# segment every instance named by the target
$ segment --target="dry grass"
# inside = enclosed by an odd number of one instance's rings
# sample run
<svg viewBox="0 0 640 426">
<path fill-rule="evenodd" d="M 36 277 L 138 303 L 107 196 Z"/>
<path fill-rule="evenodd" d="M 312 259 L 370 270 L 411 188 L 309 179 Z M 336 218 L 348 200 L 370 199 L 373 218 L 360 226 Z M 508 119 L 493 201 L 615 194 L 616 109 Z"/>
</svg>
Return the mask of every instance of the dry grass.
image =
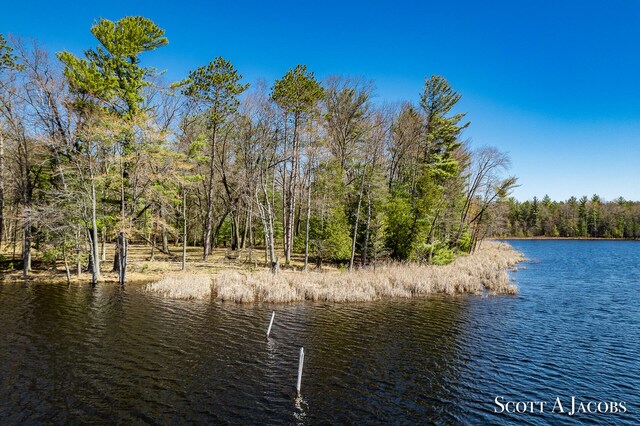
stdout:
<svg viewBox="0 0 640 426">
<path fill-rule="evenodd" d="M 181 273 L 181 247 L 170 246 L 173 256 L 168 256 L 156 250 L 155 260 L 150 260 L 150 247 L 146 245 L 132 244 L 129 247 L 129 255 L 126 280 L 128 284 L 145 284 L 160 280 L 168 274 L 174 273 L 178 277 Z M 202 247 L 188 247 L 187 256 L 187 266 L 188 272 L 196 274 L 215 274 L 222 270 L 232 268 L 238 269 L 244 267 L 243 262 L 230 262 L 225 258 L 226 248 L 215 248 L 208 261 L 202 261 Z M 52 270 L 50 264 L 43 264 L 39 260 L 43 254 L 33 249 L 34 268 L 29 277 L 29 282 L 50 283 L 66 283 L 66 276 L 62 259 L 58 260 L 57 270 Z M 107 244 L 106 261 L 101 261 L 102 272 L 99 284 L 118 284 L 118 276 L 116 272 L 112 272 L 113 257 L 115 253 L 113 244 Z M 86 269 L 86 262 L 82 263 L 83 269 L 81 274 L 77 275 L 75 262 L 70 262 L 72 284 L 84 285 L 90 282 L 92 276 Z M 22 271 L 18 269 L 0 269 L 0 283 L 11 282 L 23 282 Z M 19 268 L 21 260 L 17 258 L 11 261 L 13 255 L 7 246 L 0 250 L 0 259 L 6 259 L 4 263 L 15 263 Z M 255 257 L 258 258 L 262 251 L 255 250 Z M 16 257 L 20 257 L 19 250 Z"/>
<path fill-rule="evenodd" d="M 383 298 L 401 298 L 424 297 L 433 293 L 456 294 L 481 294 L 485 291 L 498 294 L 514 294 L 518 290 L 509 280 L 507 271 L 524 258 L 521 254 L 505 243 L 485 242 L 475 255 L 457 258 L 450 266 L 424 266 L 412 264 L 392 264 L 351 272 L 343 272 L 330 268 L 322 272 L 303 272 L 287 269 L 274 276 L 265 270 L 261 272 L 248 272 L 246 262 L 230 262 L 225 259 L 224 249 L 216 250 L 208 262 L 201 261 L 201 248 L 189 248 L 187 273 L 179 272 L 180 266 L 179 259 L 157 254 L 156 262 L 148 259 L 148 249 L 143 246 L 131 247 L 131 267 L 126 280 L 133 283 L 156 281 L 144 287 L 149 291 L 157 292 L 168 297 L 186 299 L 207 299 L 213 297 L 219 300 L 245 303 L 258 301 L 286 303 L 306 300 L 317 301 L 348 302 L 377 300 Z M 34 271 L 30 280 L 46 282 L 65 282 L 66 278 L 59 265 L 57 272 L 43 269 Z M 0 272 L 0 281 L 5 282 L 19 281 L 22 272 L 13 270 Z M 104 262 L 102 283 L 118 282 L 115 273 L 110 273 L 111 262 Z M 80 276 L 72 275 L 72 282 L 85 285 L 90 275 L 85 272 Z M 302 260 L 296 258 L 294 265 L 299 268 Z M 256 250 L 256 258 L 261 253 Z"/>
<path fill-rule="evenodd" d="M 211 277 L 208 275 L 188 273 L 178 273 L 167 275 L 158 281 L 147 285 L 144 290 L 159 293 L 167 297 L 179 299 L 205 299 L 211 297 Z"/>
<path fill-rule="evenodd" d="M 376 268 L 349 272 L 332 271 L 323 273 L 282 271 L 276 277 L 267 271 L 252 273 L 243 273 L 236 271 L 223 271 L 214 278 L 214 293 L 219 301 L 254 302 L 258 301 L 280 303 L 302 301 L 357 302 L 378 300 L 382 298 L 404 298 L 423 297 L 433 293 L 450 294 L 481 294 L 486 291 L 496 294 L 517 294 L 517 287 L 510 282 L 507 270 L 524 259 L 523 255 L 505 243 L 487 242 L 474 255 L 457 258 L 451 265 L 441 266 L 406 264 L 391 264 Z"/>
</svg>

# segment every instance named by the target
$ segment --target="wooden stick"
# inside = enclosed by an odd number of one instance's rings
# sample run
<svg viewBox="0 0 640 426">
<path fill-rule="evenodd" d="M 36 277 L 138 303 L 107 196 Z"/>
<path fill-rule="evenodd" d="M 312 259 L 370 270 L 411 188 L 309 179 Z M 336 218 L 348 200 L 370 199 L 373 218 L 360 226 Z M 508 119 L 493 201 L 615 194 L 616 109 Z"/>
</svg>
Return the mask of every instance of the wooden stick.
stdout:
<svg viewBox="0 0 640 426">
<path fill-rule="evenodd" d="M 269 338 L 270 332 L 272 328 L 273 323 L 275 315 L 275 311 L 273 311 L 272 314 L 271 318 L 266 335 L 267 339 Z"/>
<path fill-rule="evenodd" d="M 301 393 L 301 386 L 302 374 L 304 359 L 304 348 L 302 347 L 300 348 L 299 365 L 298 372 L 297 385 L 296 390 L 297 388 L 297 396 L 299 397 Z"/>
</svg>

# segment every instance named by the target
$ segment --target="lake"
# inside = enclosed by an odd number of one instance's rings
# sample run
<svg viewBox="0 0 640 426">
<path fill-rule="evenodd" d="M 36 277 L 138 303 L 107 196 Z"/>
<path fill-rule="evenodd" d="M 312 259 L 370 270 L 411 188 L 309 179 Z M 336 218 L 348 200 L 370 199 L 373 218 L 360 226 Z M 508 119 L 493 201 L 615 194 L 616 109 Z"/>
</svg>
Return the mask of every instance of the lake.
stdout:
<svg viewBox="0 0 640 426">
<path fill-rule="evenodd" d="M 521 290 L 517 296 L 439 296 L 424 300 L 394 300 L 354 304 L 237 305 L 214 302 L 168 300 L 142 291 L 140 287 L 78 286 L 11 283 L 0 285 L 0 424 L 63 423 L 177 424 L 185 423 L 284 424 L 353 423 L 432 424 L 637 424 L 640 418 L 640 242 L 616 241 L 514 240 L 509 243 L 527 255 L 526 269 L 512 274 Z M 306 349 L 301 399 L 295 399 L 299 347 Z M 277 312 L 270 339 L 264 338 L 272 310 Z M 573 396 L 578 412 L 570 415 Z"/>
</svg>

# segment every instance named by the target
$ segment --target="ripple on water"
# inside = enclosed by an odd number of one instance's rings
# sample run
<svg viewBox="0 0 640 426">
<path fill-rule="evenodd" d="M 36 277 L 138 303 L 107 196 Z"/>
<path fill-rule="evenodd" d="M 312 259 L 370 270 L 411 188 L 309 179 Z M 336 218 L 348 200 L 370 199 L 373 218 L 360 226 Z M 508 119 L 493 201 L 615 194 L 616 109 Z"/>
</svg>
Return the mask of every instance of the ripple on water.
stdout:
<svg viewBox="0 0 640 426">
<path fill-rule="evenodd" d="M 640 267 L 636 261 L 640 253 L 640 243 L 517 241 L 513 244 L 536 262 L 514 275 L 521 291 L 517 297 L 435 297 L 425 300 L 399 300 L 354 304 L 235 305 L 208 301 L 176 301 L 148 294 L 133 286 L 124 290 L 111 286 L 75 286 L 2 284 L 0 292 L 0 423 L 216 423 L 394 423 L 481 424 L 485 423 L 566 424 L 580 422 L 598 424 L 635 424 L 634 415 L 568 417 L 560 415 L 494 415 L 494 397 L 553 402 L 556 397 L 624 401 L 637 412 L 640 383 L 637 358 L 640 347 Z M 299 348 L 306 347 L 301 401 L 295 401 L 295 387 Z M 272 309 L 277 312 L 270 340 L 264 338 Z"/>
</svg>

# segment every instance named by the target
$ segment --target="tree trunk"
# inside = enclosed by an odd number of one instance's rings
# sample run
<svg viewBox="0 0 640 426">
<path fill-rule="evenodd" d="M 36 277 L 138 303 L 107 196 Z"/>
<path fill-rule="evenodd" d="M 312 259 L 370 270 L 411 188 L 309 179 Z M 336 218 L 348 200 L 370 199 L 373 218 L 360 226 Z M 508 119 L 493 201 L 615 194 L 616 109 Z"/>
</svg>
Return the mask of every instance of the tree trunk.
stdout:
<svg viewBox="0 0 640 426">
<path fill-rule="evenodd" d="M 94 251 L 94 247 L 97 247 L 97 242 L 93 241 L 93 237 L 95 233 L 91 229 L 87 229 L 87 234 L 89 242 L 90 247 L 89 254 L 89 261 L 92 279 L 91 280 L 92 287 L 95 288 L 98 278 L 99 268 L 95 266 L 99 262 L 97 258 L 97 251 Z"/>
<path fill-rule="evenodd" d="M 186 190 L 183 186 L 183 201 L 182 206 L 183 226 L 183 230 L 182 253 L 182 270 L 186 272 L 186 263 L 187 241 L 187 227 L 186 204 Z"/>
<path fill-rule="evenodd" d="M 102 229 L 101 249 L 101 261 L 106 261 L 106 231 L 104 225 Z"/>
<path fill-rule="evenodd" d="M 310 222 L 311 206 L 311 172 L 309 175 L 309 180 L 307 194 L 306 218 L 305 237 L 305 243 L 304 264 L 304 270 L 307 271 L 308 269 L 309 247 Z"/>
<path fill-rule="evenodd" d="M 367 216 L 366 220 L 365 229 L 364 243 L 361 255 L 361 267 L 364 268 L 367 262 L 368 246 L 370 230 L 371 212 L 371 205 L 370 186 L 367 191 Z"/>
<path fill-rule="evenodd" d="M 67 281 L 67 285 L 70 285 L 71 277 L 71 275 L 65 245 L 66 245 L 64 241 L 63 243 L 63 258 L 65 269 L 66 277 Z"/>
<path fill-rule="evenodd" d="M 3 136 L 0 132 L 0 250 L 1 252 L 3 242 L 4 224 L 4 185 L 4 141 Z"/>
<path fill-rule="evenodd" d="M 25 218 L 24 231 L 23 258 L 23 276 L 27 277 L 31 269 L 31 248 L 32 240 L 30 211 Z"/>
<path fill-rule="evenodd" d="M 358 199 L 357 209 L 356 211 L 354 227 L 352 241 L 351 254 L 349 264 L 349 270 L 352 270 L 354 262 L 356 245 L 358 226 L 362 199 L 363 193 L 365 173 L 366 173 L 366 167 L 362 173 L 361 184 Z"/>
<path fill-rule="evenodd" d="M 207 191 L 207 206 L 203 246 L 204 244 L 204 251 L 203 258 L 206 262 L 211 252 L 211 238 L 213 223 L 213 214 L 214 190 L 215 153 L 216 149 L 216 133 L 217 127 L 214 123 L 212 131 L 211 150 L 211 155 L 209 167 L 209 177 Z"/>
<path fill-rule="evenodd" d="M 26 140 L 21 142 L 25 144 L 22 147 L 24 158 L 23 170 L 21 172 L 23 175 L 23 194 L 22 192 L 24 210 L 23 211 L 24 216 L 23 223 L 23 276 L 27 277 L 31 269 L 32 221 L 32 202 L 33 186 L 31 180 L 30 173 L 29 150 L 26 144 Z"/>
<path fill-rule="evenodd" d="M 126 172 L 123 163 L 122 155 L 120 158 L 121 178 L 120 197 L 121 195 L 121 228 L 124 229 L 125 227 L 125 186 Z M 123 156 L 124 154 L 124 147 L 123 149 Z"/>
<path fill-rule="evenodd" d="M 248 234 L 249 220 L 249 215 L 248 213 L 245 217 L 244 226 L 242 236 L 241 238 L 240 249 L 244 250 L 246 247 L 246 242 Z"/>
<path fill-rule="evenodd" d="M 112 272 L 118 272 L 119 268 L 119 255 L 117 242 L 116 240 L 114 259 L 112 270 Z"/>
<path fill-rule="evenodd" d="M 155 259 L 156 236 L 157 232 L 157 223 L 154 219 L 151 241 L 151 246 L 150 261 L 154 261 Z"/>
<path fill-rule="evenodd" d="M 248 259 L 250 263 L 253 263 L 253 252 L 252 254 L 254 242 L 253 239 L 253 223 L 252 219 L 253 213 L 253 203 L 250 203 L 249 211 L 248 216 L 248 224 L 247 222 L 248 230 L 249 246 Z"/>
<path fill-rule="evenodd" d="M 93 176 L 93 172 L 91 169 L 91 216 L 91 226 L 92 224 L 90 243 L 91 241 L 90 252 L 92 260 L 92 282 L 100 278 L 101 274 L 99 256 L 99 247 L 97 223 L 97 212 L 95 184 Z"/>
<path fill-rule="evenodd" d="M 13 232 L 13 240 L 12 261 L 16 260 L 17 244 L 18 221 L 17 216 L 14 221 Z"/>
<path fill-rule="evenodd" d="M 162 243 L 162 248 L 164 252 L 169 252 L 168 241 L 168 235 L 166 227 L 166 225 L 163 214 L 163 208 L 162 203 L 160 206 L 159 213 L 161 225 Z"/>
<path fill-rule="evenodd" d="M 265 205 L 263 205 L 257 200 L 263 222 L 263 224 L 265 231 L 265 239 L 267 240 L 268 254 L 269 252 L 270 269 L 273 274 L 277 274 L 279 267 L 279 262 L 275 255 L 274 239 L 273 212 L 266 188 L 263 181 L 262 188 L 265 199 Z M 258 198 L 257 191 L 256 193 L 256 199 Z"/>
<path fill-rule="evenodd" d="M 125 236 L 124 232 L 120 232 L 117 239 L 118 266 L 118 271 L 119 285 L 124 286 L 126 279 L 126 272 L 128 252 L 128 242 Z"/>
<path fill-rule="evenodd" d="M 298 124 L 299 118 L 297 112 L 294 117 L 294 121 L 292 151 L 292 168 L 290 174 L 288 189 L 288 194 L 285 228 L 285 264 L 290 264 L 293 242 L 294 227 L 296 200 L 296 193 L 299 170 L 299 157 L 298 134 Z"/>
<path fill-rule="evenodd" d="M 226 211 L 221 218 L 216 227 L 215 231 L 213 235 L 213 247 L 214 249 L 217 245 L 218 241 L 218 237 L 220 230 L 223 225 L 225 220 L 229 213 L 230 212 Z"/>
<path fill-rule="evenodd" d="M 294 214 L 295 220 L 293 235 L 294 240 L 299 235 L 300 231 L 301 217 L 302 206 L 303 205 L 299 204 L 296 208 L 296 213 Z M 301 194 L 302 196 L 302 190 L 301 192 L 300 196 Z"/>
<path fill-rule="evenodd" d="M 76 268 L 77 276 L 80 277 L 82 272 L 81 259 L 81 254 L 80 239 L 78 230 L 76 229 L 75 233 L 76 251 Z"/>
<path fill-rule="evenodd" d="M 231 225 L 232 229 L 231 242 L 231 250 L 234 251 L 238 250 L 240 237 L 239 232 L 237 213 L 234 210 L 231 215 Z"/>
<path fill-rule="evenodd" d="M 282 236 L 283 240 L 283 249 L 286 254 L 288 244 L 287 229 L 288 184 L 290 185 L 287 180 L 288 168 L 288 161 L 286 161 L 288 145 L 288 115 L 285 120 L 284 139 L 282 152 L 284 159 L 282 162 L 282 189 L 281 193 L 282 203 L 282 216 L 283 232 Z M 275 171 L 272 175 L 272 185 L 273 203 L 275 206 L 275 188 L 276 174 Z"/>
<path fill-rule="evenodd" d="M 264 250 L 264 259 L 266 265 L 269 260 L 269 249 L 267 226 L 266 221 L 262 214 L 262 210 L 259 206 L 259 209 L 261 213 L 261 217 L 263 225 Z"/>
</svg>

